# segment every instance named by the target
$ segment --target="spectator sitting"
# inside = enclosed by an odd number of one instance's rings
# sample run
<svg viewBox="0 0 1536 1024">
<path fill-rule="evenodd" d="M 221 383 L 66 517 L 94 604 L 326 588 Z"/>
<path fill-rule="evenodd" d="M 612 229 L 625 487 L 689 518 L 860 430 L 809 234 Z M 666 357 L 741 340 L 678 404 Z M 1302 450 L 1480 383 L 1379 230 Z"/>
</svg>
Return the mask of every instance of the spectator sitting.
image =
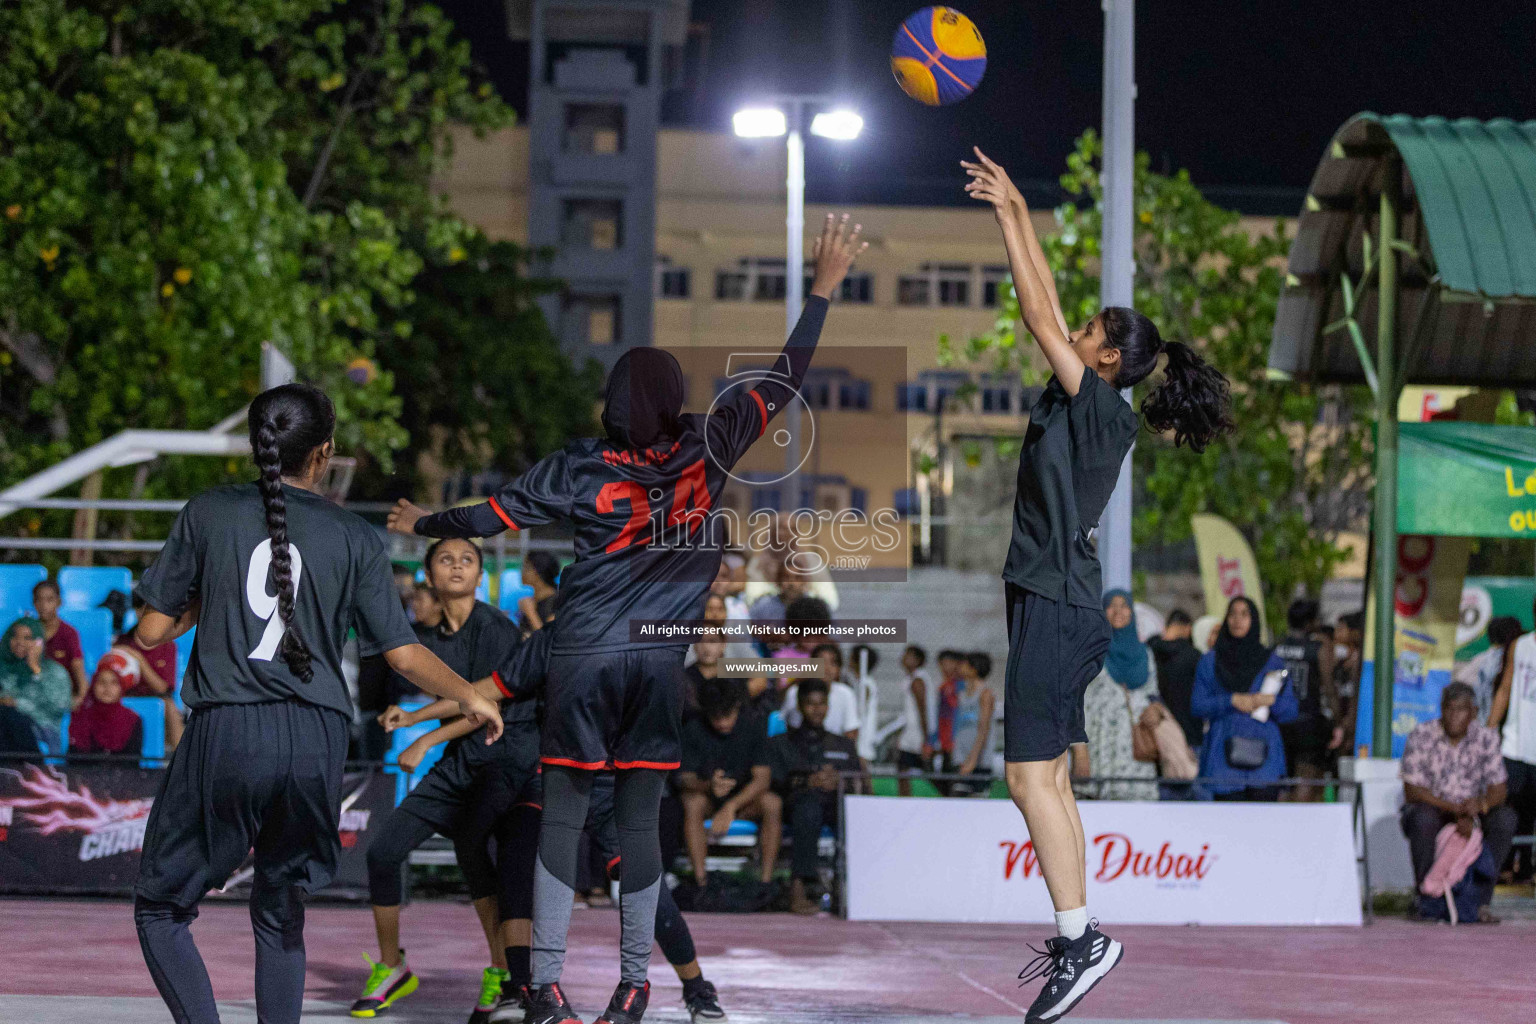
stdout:
<svg viewBox="0 0 1536 1024">
<path fill-rule="evenodd" d="M 91 692 L 72 714 L 69 729 L 69 750 L 71 754 L 82 753 L 140 756 L 143 748 L 143 724 L 140 717 L 121 703 L 125 681 L 117 670 L 124 662 L 133 663 L 122 654 L 116 658 L 110 653 L 103 657 L 93 678 Z"/>
<path fill-rule="evenodd" d="M 801 596 L 789 603 L 784 612 L 784 631 L 780 645 L 772 650 L 770 657 L 777 659 L 810 659 L 814 650 L 826 641 L 832 620 L 830 610 L 824 601 L 815 597 Z M 787 674 L 778 680 L 778 687 L 781 692 L 789 686 L 790 678 Z M 784 711 L 788 712 L 794 709 L 793 699 L 786 697 Z M 841 672 L 841 655 L 839 651 L 839 676 Z"/>
<path fill-rule="evenodd" d="M 805 581 L 787 565 L 778 564 L 775 578 L 776 586 L 774 590 L 757 598 L 750 606 L 750 618 L 755 624 L 769 631 L 758 640 L 761 651 L 767 652 L 783 646 L 788 642 L 782 630 L 786 622 L 789 606 L 805 594 L 806 586 Z"/>
<path fill-rule="evenodd" d="M 820 905 L 810 897 L 809 888 L 818 882 L 819 842 L 823 826 L 836 821 L 839 810 L 837 799 L 840 775 L 865 772 L 853 741 L 827 730 L 824 725 L 829 710 L 827 682 L 819 679 L 803 679 L 796 689 L 797 710 L 801 725 L 769 741 L 769 756 L 775 790 L 781 795 L 792 839 L 790 908 L 795 914 L 815 914 Z M 854 780 L 854 791 L 858 791 L 859 780 Z"/>
<path fill-rule="evenodd" d="M 24 617 L 13 622 L 6 632 L 4 645 L 0 647 L 0 703 L 5 703 L 27 716 L 41 746 L 55 750 L 60 744 L 62 717 L 71 710 L 72 688 L 68 672 L 56 662 L 44 655 L 44 625 L 36 619 Z"/>
<path fill-rule="evenodd" d="M 684 682 L 684 697 L 683 714 L 685 720 L 696 716 L 700 711 L 699 694 L 708 681 L 717 678 L 726 645 L 717 635 L 697 640 L 689 650 L 693 660 L 683 668 Z"/>
<path fill-rule="evenodd" d="M 717 624 L 723 632 L 729 623 L 735 623 L 733 628 L 738 629 L 750 619 L 746 616 L 734 617 L 729 614 L 727 599 L 713 590 L 706 596 L 702 617 L 705 621 Z M 731 639 L 722 633 L 721 641 L 725 644 L 723 657 L 730 660 L 750 661 L 759 657 L 755 644 L 746 639 Z M 749 696 L 757 697 L 767 685 L 766 679 L 751 681 L 757 685 L 749 687 Z M 691 649 L 685 660 L 685 665 L 691 663 L 693 656 Z"/>
<path fill-rule="evenodd" d="M 558 559 L 546 551 L 533 551 L 528 554 L 523 562 L 520 573 L 521 583 L 533 588 L 533 594 L 520 597 L 517 604 L 519 614 L 525 633 L 540 629 L 553 619 L 557 593 L 556 584 L 560 571 Z"/>
<path fill-rule="evenodd" d="M 1474 693 L 1477 706 L 1477 717 L 1480 722 L 1487 722 L 1508 647 L 1522 634 L 1520 621 L 1511 615 L 1492 618 L 1487 627 L 1489 647 L 1456 670 L 1455 680 L 1469 685 Z"/>
<path fill-rule="evenodd" d="M 1205 786 L 1216 800 L 1278 800 L 1277 782 L 1285 777 L 1286 766 L 1280 725 L 1297 717 L 1297 703 L 1289 680 L 1283 680 L 1277 693 L 1261 693 L 1271 672 L 1283 672 L 1285 663 L 1262 643 L 1256 605 L 1250 598 L 1240 596 L 1232 599 L 1214 645 L 1198 664 L 1192 702 L 1193 712 L 1210 723 L 1200 762 L 1200 776 L 1213 780 Z M 1252 716 L 1263 707 L 1269 710 L 1263 722 Z"/>
<path fill-rule="evenodd" d="M 816 662 L 816 677 L 829 686 L 829 712 L 824 721 L 825 728 L 829 731 L 852 740 L 857 740 L 861 724 L 858 713 L 857 696 L 852 687 L 841 681 L 842 659 L 837 644 L 820 644 L 811 652 Z M 799 727 L 802 723 L 798 706 L 798 681 L 785 692 L 783 712 L 785 723 L 791 729 Z"/>
<path fill-rule="evenodd" d="M 413 624 L 433 629 L 441 623 L 443 614 L 442 606 L 434 590 L 428 582 L 422 581 L 413 584 L 409 608 Z"/>
<path fill-rule="evenodd" d="M 1094 788 L 1096 798 L 1116 800 L 1157 800 L 1156 763 L 1136 760 L 1133 755 L 1133 727 L 1158 704 L 1159 694 L 1155 660 L 1149 648 L 1139 640 L 1132 597 L 1127 590 L 1109 590 L 1104 596 L 1105 615 L 1113 633 L 1103 667 L 1084 693 L 1084 718 L 1092 775 L 1121 779 L 1146 778 L 1146 783 L 1119 781 L 1098 783 Z"/>
<path fill-rule="evenodd" d="M 168 750 L 174 750 L 184 730 L 185 719 L 175 702 L 174 680 L 176 651 L 173 641 L 147 651 L 139 645 L 131 633 L 121 638 L 100 660 L 97 667 L 98 675 L 104 666 L 114 673 L 122 689 L 121 697 L 155 697 L 161 699 L 165 724 L 165 743 Z"/>
<path fill-rule="evenodd" d="M 1452 682 L 1442 693 L 1440 719 L 1419 723 L 1408 736 L 1400 765 L 1406 803 L 1400 820 L 1408 841 L 1417 890 L 1435 861 L 1437 836 L 1446 825 L 1454 823 L 1462 836 L 1470 837 L 1474 825 L 1481 824 L 1484 842 L 1496 864 L 1502 864 L 1511 847 L 1516 821 L 1515 811 L 1505 802 L 1507 777 L 1497 732 L 1476 721 L 1476 700 L 1470 685 Z M 1479 908 L 1479 921 L 1494 920 L 1486 904 Z"/>
<path fill-rule="evenodd" d="M 684 837 L 696 880 L 701 887 L 707 884 L 706 860 L 709 838 L 722 839 L 737 817 L 758 820 L 762 883 L 770 883 L 782 835 L 782 805 L 779 796 L 771 791 L 764 720 L 741 715 L 745 690 L 738 679 L 708 679 L 699 691 L 701 714 L 683 725 L 682 761 L 677 783 L 684 816 Z M 706 834 L 705 820 L 710 818 L 710 828 Z"/>
<path fill-rule="evenodd" d="M 33 602 L 45 641 L 45 656 L 66 670 L 71 681 L 72 703 L 78 703 L 85 695 L 88 685 L 81 643 L 78 631 L 59 617 L 62 602 L 58 585 L 53 580 L 43 580 L 33 588 Z"/>
<path fill-rule="evenodd" d="M 903 691 L 903 727 L 897 742 L 897 768 L 903 777 L 898 780 L 898 793 L 902 796 L 911 796 L 911 780 L 905 776 L 927 772 L 931 769 L 933 755 L 932 738 L 937 708 L 937 688 L 931 684 L 924 668 L 927 661 L 926 651 L 918 645 L 907 645 L 902 656 L 902 666 L 905 672 Z"/>
<path fill-rule="evenodd" d="M 1193 715 L 1190 707 L 1196 670 L 1201 654 L 1192 641 L 1192 624 L 1189 615 L 1181 609 L 1174 609 L 1168 616 L 1162 636 L 1148 640 L 1147 644 L 1155 659 L 1158 690 L 1164 706 L 1184 732 L 1186 741 L 1197 758 L 1203 741 L 1203 723 Z"/>
<path fill-rule="evenodd" d="M 958 659 L 958 676 L 953 688 L 955 696 L 951 718 L 951 753 L 946 755 L 943 767 L 944 773 L 968 776 L 966 780 L 950 782 L 946 787 L 946 795 L 955 796 L 986 795 L 990 790 L 992 778 L 991 766 L 988 762 L 988 750 L 996 698 L 986 682 L 991 670 L 991 657 L 983 652 L 972 652 Z"/>
</svg>

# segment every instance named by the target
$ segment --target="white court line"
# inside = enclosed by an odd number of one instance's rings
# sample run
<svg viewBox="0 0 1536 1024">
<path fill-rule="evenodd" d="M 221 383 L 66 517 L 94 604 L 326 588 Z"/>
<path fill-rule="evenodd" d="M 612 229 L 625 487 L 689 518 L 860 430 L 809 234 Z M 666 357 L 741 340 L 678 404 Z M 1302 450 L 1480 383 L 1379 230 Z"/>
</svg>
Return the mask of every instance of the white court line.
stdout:
<svg viewBox="0 0 1536 1024">
<path fill-rule="evenodd" d="M 994 998 L 1012 1010 L 1022 1015 L 1027 1015 L 1027 1009 L 1008 999 L 984 984 L 972 978 L 962 970 L 939 964 L 944 969 L 954 969 L 958 977 L 968 985 Z M 881 923 L 876 923 L 876 927 L 897 945 L 908 952 L 926 956 L 937 963 L 941 957 L 946 960 L 951 959 L 949 956 L 919 949 L 912 945 Z"/>
</svg>

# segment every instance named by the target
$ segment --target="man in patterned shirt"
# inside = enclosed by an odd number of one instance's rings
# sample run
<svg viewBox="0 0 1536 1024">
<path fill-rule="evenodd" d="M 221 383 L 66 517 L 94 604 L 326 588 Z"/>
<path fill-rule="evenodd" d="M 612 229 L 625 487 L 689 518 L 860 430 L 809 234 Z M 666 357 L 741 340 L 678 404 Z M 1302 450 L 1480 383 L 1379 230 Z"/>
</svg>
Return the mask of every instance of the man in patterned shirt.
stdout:
<svg viewBox="0 0 1536 1024">
<path fill-rule="evenodd" d="M 1451 683 L 1442 693 L 1442 718 L 1418 724 L 1408 737 L 1401 764 L 1401 773 L 1407 802 L 1402 814 L 1402 827 L 1408 839 L 1416 886 L 1421 883 L 1435 861 L 1435 838 L 1444 825 L 1454 822 L 1462 835 L 1470 835 L 1475 823 L 1481 826 L 1483 838 L 1496 864 L 1502 864 L 1511 847 L 1516 815 L 1505 802 L 1507 778 L 1497 732 L 1476 721 L 1477 707 L 1474 691 L 1466 683 Z"/>
</svg>

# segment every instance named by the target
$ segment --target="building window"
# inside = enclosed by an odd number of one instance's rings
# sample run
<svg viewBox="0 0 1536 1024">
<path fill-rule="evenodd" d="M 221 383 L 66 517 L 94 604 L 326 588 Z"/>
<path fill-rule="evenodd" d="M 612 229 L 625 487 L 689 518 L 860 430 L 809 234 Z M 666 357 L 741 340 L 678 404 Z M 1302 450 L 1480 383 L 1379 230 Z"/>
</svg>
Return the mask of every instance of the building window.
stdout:
<svg viewBox="0 0 1536 1024">
<path fill-rule="evenodd" d="M 922 384 L 899 383 L 896 387 L 896 406 L 898 411 L 923 412 L 928 411 L 927 390 L 926 386 Z"/>
<path fill-rule="evenodd" d="M 870 273 L 856 273 L 845 278 L 836 297 L 839 301 L 851 303 L 868 304 L 873 302 L 873 279 Z M 804 276 L 802 295 L 809 295 L 814 277 L 809 272 Z"/>
<path fill-rule="evenodd" d="M 729 301 L 749 300 L 758 301 L 783 301 L 786 296 L 787 283 L 784 259 L 743 257 L 736 268 L 716 271 L 716 300 Z"/>
<path fill-rule="evenodd" d="M 824 377 L 814 377 L 803 380 L 800 392 L 808 407 L 812 409 L 827 409 L 832 408 L 833 383 Z"/>
<path fill-rule="evenodd" d="M 931 291 L 931 280 L 925 276 L 904 276 L 899 279 L 897 299 L 898 304 L 910 306 L 925 306 L 929 304 Z"/>
<path fill-rule="evenodd" d="M 619 248 L 622 241 L 622 200 L 582 198 L 564 200 L 561 243 L 568 248 L 607 251 Z"/>
<path fill-rule="evenodd" d="M 870 382 L 866 380 L 849 379 L 842 382 L 839 387 L 839 408 L 846 410 L 868 410 L 870 403 Z"/>
<path fill-rule="evenodd" d="M 666 256 L 658 256 L 656 263 L 656 294 L 661 298 L 689 299 L 691 292 L 691 273 L 689 268 L 673 266 Z"/>
<path fill-rule="evenodd" d="M 1011 414 L 1014 410 L 1014 388 L 1006 384 L 987 384 L 980 387 L 982 412 L 989 413 Z"/>
<path fill-rule="evenodd" d="M 934 272 L 937 304 L 941 306 L 966 306 L 970 304 L 971 268 L 965 265 L 939 265 Z"/>
<path fill-rule="evenodd" d="M 897 515 L 903 517 L 919 515 L 920 505 L 916 489 L 912 488 L 902 488 L 894 491 L 893 498 L 893 508 Z"/>
<path fill-rule="evenodd" d="M 1000 303 L 1000 286 L 1010 280 L 1009 268 L 998 266 L 987 266 L 982 268 L 982 306 L 988 308 L 996 308 Z"/>
<path fill-rule="evenodd" d="M 731 301 L 741 300 L 746 297 L 749 280 L 749 275 L 744 271 L 717 271 L 715 285 L 715 296 L 716 300 Z"/>
<path fill-rule="evenodd" d="M 625 110 L 620 104 L 566 104 L 562 147 L 565 152 L 592 155 L 617 155 L 624 149 Z"/>
<path fill-rule="evenodd" d="M 850 490 L 850 507 L 855 511 L 863 514 L 867 511 L 868 498 L 866 489 L 859 487 L 852 487 Z"/>
<path fill-rule="evenodd" d="M 899 279 L 897 300 L 900 305 L 923 306 L 929 305 L 950 306 L 971 306 L 973 267 L 965 264 L 924 264 L 919 273 L 904 276 Z"/>
<path fill-rule="evenodd" d="M 565 298 L 562 311 L 562 332 L 567 340 L 594 345 L 611 345 L 619 339 L 621 327 L 620 312 L 620 297 L 616 295 L 571 294 Z"/>
</svg>

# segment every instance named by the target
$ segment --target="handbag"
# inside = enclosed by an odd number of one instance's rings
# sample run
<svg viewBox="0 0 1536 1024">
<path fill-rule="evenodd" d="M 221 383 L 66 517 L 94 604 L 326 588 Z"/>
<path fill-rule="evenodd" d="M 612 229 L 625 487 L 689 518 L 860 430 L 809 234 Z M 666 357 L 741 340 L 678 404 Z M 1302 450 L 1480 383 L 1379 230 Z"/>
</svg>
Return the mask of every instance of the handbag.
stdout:
<svg viewBox="0 0 1536 1024">
<path fill-rule="evenodd" d="M 1166 779 L 1188 780 L 1198 777 L 1198 764 L 1181 728 L 1171 714 L 1165 714 L 1152 731 L 1157 745 L 1161 776 Z"/>
<path fill-rule="evenodd" d="M 1158 764 L 1159 758 L 1159 747 L 1153 730 L 1143 725 L 1133 711 L 1129 696 L 1129 692 L 1124 686 L 1120 686 L 1128 715 L 1131 720 L 1133 759 L 1138 762 Z"/>
<path fill-rule="evenodd" d="M 1228 766 L 1240 770 L 1253 770 L 1262 767 L 1267 759 L 1269 744 L 1268 739 L 1234 735 L 1228 737 L 1225 744 L 1225 754 Z"/>
</svg>

